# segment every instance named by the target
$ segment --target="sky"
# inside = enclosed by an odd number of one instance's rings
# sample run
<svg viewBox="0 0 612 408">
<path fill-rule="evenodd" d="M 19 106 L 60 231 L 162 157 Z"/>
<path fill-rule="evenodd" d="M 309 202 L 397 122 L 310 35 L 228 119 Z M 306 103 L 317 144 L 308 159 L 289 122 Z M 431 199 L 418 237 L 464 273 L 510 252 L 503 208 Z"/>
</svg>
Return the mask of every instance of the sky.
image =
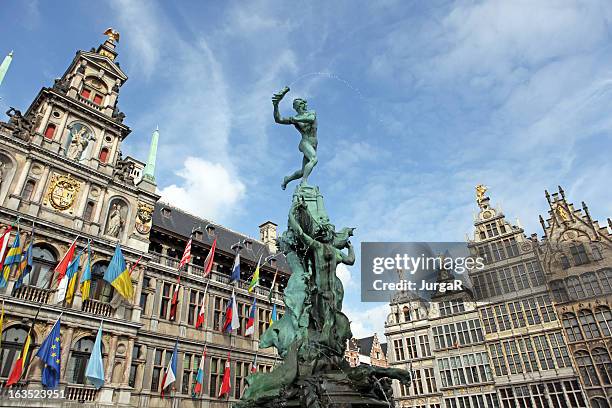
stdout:
<svg viewBox="0 0 612 408">
<path fill-rule="evenodd" d="M 592 215 L 603 224 L 612 214 L 610 152 L 612 148 L 612 3 L 608 1 L 392 1 L 312 1 L 299 3 L 256 0 L 245 2 L 97 1 L 94 13 L 89 2 L 75 1 L 2 1 L 0 57 L 14 49 L 14 61 L 0 89 L 0 110 L 13 106 L 25 110 L 42 86 L 50 86 L 64 71 L 77 51 L 97 47 L 104 39 L 102 33 L 109 25 L 121 33 L 118 62 L 130 78 L 121 89 L 119 106 L 133 131 L 122 147 L 123 153 L 145 161 L 152 132 L 158 124 L 161 133 L 156 174 L 162 200 L 257 238 L 259 224 L 272 219 L 283 232 L 294 186 L 280 190 L 281 179 L 301 166 L 297 130 L 273 123 L 271 95 L 287 84 L 292 89 L 280 106 L 284 116 L 290 115 L 292 98 L 305 98 L 318 117 L 319 161 L 309 181 L 320 187 L 330 218 L 337 227 L 356 226 L 354 246 L 364 241 L 459 241 L 473 233 L 474 186 L 481 183 L 488 186 L 492 204 L 500 207 L 512 222 L 519 218 L 527 233 L 543 234 L 537 218 L 549 211 L 543 190 L 554 191 L 560 184 L 573 203 L 587 202 Z M 346 287 L 345 308 L 356 336 L 382 335 L 389 306 L 383 303 L 360 303 L 360 263 L 337 270 Z"/>
</svg>

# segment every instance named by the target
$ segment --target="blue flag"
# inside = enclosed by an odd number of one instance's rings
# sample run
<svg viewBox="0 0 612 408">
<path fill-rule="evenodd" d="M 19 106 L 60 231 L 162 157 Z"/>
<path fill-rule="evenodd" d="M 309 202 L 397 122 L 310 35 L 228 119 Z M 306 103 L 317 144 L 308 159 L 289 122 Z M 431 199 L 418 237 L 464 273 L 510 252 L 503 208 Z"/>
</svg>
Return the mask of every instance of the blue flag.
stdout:
<svg viewBox="0 0 612 408">
<path fill-rule="evenodd" d="M 60 381 L 60 363 L 61 359 L 60 340 L 60 318 L 58 318 L 51 331 L 41 345 L 36 355 L 42 360 L 44 367 L 42 373 L 42 384 L 47 388 L 57 388 Z"/>
<path fill-rule="evenodd" d="M 231 282 L 239 281 L 240 277 L 240 254 L 237 254 L 233 265 L 230 281 Z"/>
<path fill-rule="evenodd" d="M 86 377 L 95 387 L 97 389 L 101 388 L 104 384 L 104 372 L 101 348 L 102 336 L 102 324 L 101 324 L 97 334 L 96 338 L 89 360 L 85 373 Z"/>
</svg>

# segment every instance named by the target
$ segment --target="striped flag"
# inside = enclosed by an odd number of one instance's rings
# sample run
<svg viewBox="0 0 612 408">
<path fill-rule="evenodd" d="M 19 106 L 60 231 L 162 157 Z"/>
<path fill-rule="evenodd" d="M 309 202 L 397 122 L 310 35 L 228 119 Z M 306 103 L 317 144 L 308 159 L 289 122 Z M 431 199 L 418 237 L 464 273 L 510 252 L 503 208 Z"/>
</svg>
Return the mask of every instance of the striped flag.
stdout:
<svg viewBox="0 0 612 408">
<path fill-rule="evenodd" d="M 10 233 L 12 229 L 12 226 L 8 226 L 0 238 L 0 265 L 4 263 L 4 260 L 6 255 L 6 251 L 10 237 Z"/>
<path fill-rule="evenodd" d="M 84 265 L 83 270 L 80 281 L 81 285 L 81 293 L 83 302 L 84 301 L 90 298 L 91 278 L 91 248 L 90 243 L 88 240 L 87 249 L 87 258 Z"/>
<path fill-rule="evenodd" d="M 178 267 L 179 270 L 184 266 L 189 263 L 191 259 L 191 255 L 192 239 L 190 238 L 186 246 Z"/>
<path fill-rule="evenodd" d="M 208 275 L 211 272 L 214 261 L 215 250 L 216 250 L 217 239 L 215 237 L 215 239 L 207 256 L 204 263 L 204 271 L 203 275 L 204 277 Z"/>
<path fill-rule="evenodd" d="M 178 340 L 177 338 L 175 345 L 171 358 L 169 362 L 165 373 L 162 380 L 161 391 L 161 397 L 164 398 L 164 390 L 176 381 L 177 369 L 178 344 Z"/>
<path fill-rule="evenodd" d="M 197 329 L 201 326 L 202 326 L 205 320 L 206 302 L 206 290 L 203 296 L 198 314 L 195 327 Z"/>
<path fill-rule="evenodd" d="M 82 251 L 80 251 L 69 264 L 66 270 L 66 274 L 60 282 L 57 289 L 56 299 L 56 303 L 59 303 L 65 300 L 68 302 L 71 302 L 74 294 L 80 261 L 80 258 L 82 254 Z"/>
<path fill-rule="evenodd" d="M 225 319 L 223 327 L 223 332 L 232 332 L 233 330 L 237 330 L 240 326 L 238 311 L 237 305 L 235 297 L 234 289 L 232 289 L 232 295 L 228 304 L 225 315 Z"/>
<path fill-rule="evenodd" d="M 179 277 L 179 281 L 177 281 L 176 286 L 175 284 L 173 295 L 171 300 L 170 313 L 169 319 L 170 321 L 174 321 L 176 319 L 176 315 L 178 307 L 178 299 L 180 284 L 180 275 Z"/>
<path fill-rule="evenodd" d="M 26 250 L 22 253 L 21 260 L 18 268 L 17 277 L 14 288 L 17 289 L 21 287 L 25 278 L 30 272 L 33 266 L 33 251 L 32 247 L 33 241 L 33 236 L 28 245 Z"/>
<path fill-rule="evenodd" d="M 234 282 L 239 281 L 240 277 L 240 254 L 238 253 L 235 258 L 233 266 L 231 275 L 230 282 Z"/>
<path fill-rule="evenodd" d="M 4 260 L 2 276 L 0 278 L 0 288 L 3 288 L 7 286 L 10 273 L 12 269 L 13 265 L 19 265 L 21 261 L 21 254 L 22 252 L 20 244 L 20 235 L 18 230 L 12 244 L 10 248 L 7 253 L 5 260 Z"/>
<path fill-rule="evenodd" d="M 246 324 L 245 335 L 246 336 L 253 335 L 254 333 L 255 326 L 256 304 L 256 300 L 254 297 L 253 302 L 253 303 L 250 309 L 248 320 Z"/>
<path fill-rule="evenodd" d="M 204 370 L 206 355 L 207 351 L 205 346 L 202 357 L 201 358 L 198 370 L 196 376 L 196 383 L 194 387 L 193 394 L 194 397 L 199 395 L 202 394 L 203 390 Z"/>
<path fill-rule="evenodd" d="M 58 276 L 57 280 L 60 282 L 64 277 L 66 273 L 68 266 L 73 258 L 76 247 L 77 238 L 73 242 L 66 253 L 56 267 L 55 266 L 54 272 L 56 272 Z"/>
<path fill-rule="evenodd" d="M 256 373 L 257 371 L 257 354 L 256 354 L 252 363 L 251 366 L 250 372 L 252 373 Z"/>
<path fill-rule="evenodd" d="M 276 304 L 273 304 L 273 308 L 271 314 L 269 325 L 270 328 L 272 326 L 274 322 L 278 320 L 277 315 L 277 309 Z"/>
<path fill-rule="evenodd" d="M 251 293 L 259 283 L 260 266 L 261 260 L 263 254 L 261 254 L 259 259 L 254 273 L 248 288 L 248 292 Z"/>
<path fill-rule="evenodd" d="M 38 311 L 33 320 L 28 331 L 24 344 L 18 358 L 15 362 L 7 380 L 4 387 L 9 387 L 13 385 L 18 382 L 21 378 L 25 369 L 28 354 L 31 343 L 31 334 L 33 330 L 35 324 L 37 320 L 38 314 L 40 311 L 40 306 Z"/>
</svg>

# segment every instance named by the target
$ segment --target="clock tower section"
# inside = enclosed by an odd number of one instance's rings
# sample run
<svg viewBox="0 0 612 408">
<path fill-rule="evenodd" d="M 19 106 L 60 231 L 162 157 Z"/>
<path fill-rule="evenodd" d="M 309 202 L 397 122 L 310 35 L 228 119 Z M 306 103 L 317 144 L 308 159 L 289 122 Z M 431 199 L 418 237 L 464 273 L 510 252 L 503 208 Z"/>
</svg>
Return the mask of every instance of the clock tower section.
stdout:
<svg viewBox="0 0 612 408">
<path fill-rule="evenodd" d="M 78 51 L 66 71 L 49 87 L 43 87 L 25 113 L 11 108 L 8 123 L 0 123 L 0 205 L 10 211 L 44 224 L 48 222 L 77 231 L 85 235 L 102 238 L 142 252 L 147 251 L 153 206 L 160 196 L 155 194 L 155 178 L 139 178 L 145 164 L 135 159 L 122 157 L 121 145 L 132 130 L 123 122 L 125 117 L 118 105 L 120 89 L 128 78 L 119 66 L 116 48 L 120 34 L 110 29 L 105 33 L 108 37 L 100 46 L 89 51 Z"/>
</svg>

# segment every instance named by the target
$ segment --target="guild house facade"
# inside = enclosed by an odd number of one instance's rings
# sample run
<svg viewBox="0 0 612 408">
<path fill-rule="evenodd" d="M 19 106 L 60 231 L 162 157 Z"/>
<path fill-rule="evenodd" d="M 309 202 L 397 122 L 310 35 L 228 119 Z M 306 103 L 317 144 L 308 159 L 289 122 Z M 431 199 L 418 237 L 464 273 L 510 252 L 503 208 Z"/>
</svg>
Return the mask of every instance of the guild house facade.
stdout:
<svg viewBox="0 0 612 408">
<path fill-rule="evenodd" d="M 122 144 L 131 132 L 118 105 L 119 93 L 127 78 L 117 61 L 117 32 L 111 31 L 105 42 L 89 51 L 78 51 L 65 72 L 51 87 L 43 87 L 24 113 L 11 108 L 7 122 L 0 122 L 0 222 L 2 231 L 12 225 L 11 243 L 18 225 L 23 248 L 32 240 L 33 248 L 32 269 L 17 289 L 13 270 L 0 294 L 4 307 L 0 356 L 0 381 L 5 382 L 30 331 L 31 345 L 22 379 L 11 390 L 41 390 L 41 360 L 33 357 L 61 312 L 60 387 L 64 399 L 25 402 L 10 397 L 9 390 L 3 387 L 0 392 L 0 405 L 5 406 L 96 406 L 207 407 L 226 406 L 240 397 L 246 385 L 245 379 L 254 361 L 258 370 L 270 371 L 278 360 L 272 350 L 258 350 L 258 338 L 268 328 L 274 303 L 282 316 L 281 294 L 289 274 L 284 258 L 275 248 L 276 225 L 270 221 L 260 225 L 260 241 L 157 201 L 155 174 L 155 158 L 160 131 L 154 130 L 146 162 L 121 155 Z M 72 301 L 56 303 L 57 278 L 53 270 L 75 239 L 78 252 L 90 242 L 92 253 L 91 299 L 83 300 L 78 287 Z M 111 285 L 101 279 L 119 242 L 136 292 L 133 302 L 121 302 Z M 99 324 L 103 324 L 102 349 L 105 383 L 98 391 L 84 376 Z M 230 336 L 221 332 L 222 324 L 231 289 L 235 288 L 241 328 Z M 162 400 L 160 393 L 162 377 L 178 338 L 177 380 Z M 179 261 L 189 238 L 193 237 L 191 262 L 181 271 L 176 318 L 170 316 L 171 299 L 177 285 Z M 217 399 L 229 351 L 232 389 L 229 398 Z M 207 345 L 202 396 L 192 396 L 201 355 Z M 244 332 L 253 298 L 257 300 L 254 335 L 246 336 Z M 234 286 L 228 281 L 237 252 L 241 258 L 241 280 Z M 261 258 L 260 284 L 249 294 L 247 281 Z M 216 249 L 211 273 L 204 277 L 204 261 L 216 239 Z M 207 284 L 204 328 L 194 329 Z"/>
<path fill-rule="evenodd" d="M 391 303 L 391 311 L 386 324 L 389 366 L 413 369 L 415 380 L 410 388 L 394 384 L 397 402 L 404 407 L 427 408 L 537 407 L 542 408 L 609 408 L 611 404 L 612 363 L 609 356 L 612 351 L 612 233 L 612 221 L 608 218 L 606 227 L 593 220 L 585 203 L 578 209 L 568 202 L 562 189 L 552 195 L 545 193 L 550 209 L 547 219 L 540 217 L 544 234 L 540 240 L 536 234 L 527 237 L 522 228 L 509 222 L 501 210 L 490 205 L 490 199 L 485 195 L 486 187 L 477 186 L 477 201 L 479 211 L 474 220 L 474 235 L 467 243 L 471 253 L 485 259 L 485 269 L 470 272 L 471 288 L 461 291 L 435 295 L 433 301 L 425 303 L 407 294 L 398 294 Z M 430 343 L 431 349 L 420 345 Z"/>
</svg>

